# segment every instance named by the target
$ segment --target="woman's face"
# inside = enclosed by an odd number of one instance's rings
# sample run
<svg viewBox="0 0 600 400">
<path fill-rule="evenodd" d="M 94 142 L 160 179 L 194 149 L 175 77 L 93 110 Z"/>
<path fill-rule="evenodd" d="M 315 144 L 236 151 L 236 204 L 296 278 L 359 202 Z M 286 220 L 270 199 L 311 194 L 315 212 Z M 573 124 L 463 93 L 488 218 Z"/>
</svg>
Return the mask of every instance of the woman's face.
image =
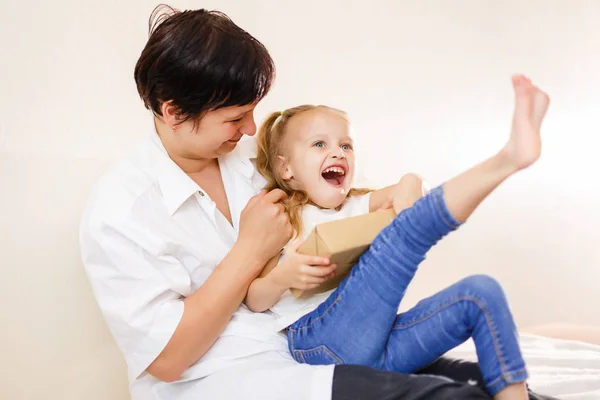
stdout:
<svg viewBox="0 0 600 400">
<path fill-rule="evenodd" d="M 197 121 L 186 121 L 178 125 L 168 124 L 163 125 L 169 129 L 159 129 L 160 136 L 170 155 L 189 160 L 201 160 L 214 159 L 233 150 L 243 135 L 253 136 L 256 132 L 256 125 L 253 114 L 256 104 L 252 104 L 244 106 L 231 106 L 209 111 Z M 174 126 L 174 130 L 167 125 Z"/>
</svg>

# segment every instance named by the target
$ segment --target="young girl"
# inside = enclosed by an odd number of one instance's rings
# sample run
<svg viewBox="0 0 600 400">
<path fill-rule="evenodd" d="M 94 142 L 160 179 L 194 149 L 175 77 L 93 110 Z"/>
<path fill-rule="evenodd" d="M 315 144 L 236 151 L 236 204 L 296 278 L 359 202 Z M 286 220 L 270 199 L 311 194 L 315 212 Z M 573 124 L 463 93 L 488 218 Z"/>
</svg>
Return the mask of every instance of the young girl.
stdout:
<svg viewBox="0 0 600 400">
<path fill-rule="evenodd" d="M 297 254 L 300 240 L 288 245 L 277 266 L 251 284 L 245 302 L 250 309 L 259 313 L 270 308 L 281 329 L 286 328 L 291 354 L 299 362 L 313 364 L 360 364 L 392 371 L 410 373 L 425 367 L 449 350 L 470 338 L 474 340 L 486 389 L 496 399 L 526 399 L 526 367 L 520 351 L 514 322 L 503 291 L 496 281 L 486 276 L 471 276 L 420 302 L 409 311 L 397 315 L 398 308 L 408 286 L 429 249 L 438 241 L 465 221 L 482 201 L 505 179 L 535 162 L 541 153 L 540 127 L 549 103 L 548 97 L 523 76 L 514 76 L 513 81 L 516 99 L 512 128 L 508 143 L 494 156 L 431 191 L 411 205 L 422 193 L 419 179 L 410 175 L 396 185 L 377 191 L 352 190 L 355 167 L 355 159 L 346 117 L 342 111 L 322 106 L 301 106 L 271 115 L 260 129 L 258 167 L 268 181 L 268 189 L 280 188 L 289 195 L 285 206 L 298 238 L 303 238 L 319 223 L 371 212 L 392 205 L 398 216 L 376 238 L 346 279 L 334 290 L 307 298 L 297 299 L 290 295 L 288 288 L 311 289 L 329 278 L 335 268 L 327 259 Z"/>
</svg>

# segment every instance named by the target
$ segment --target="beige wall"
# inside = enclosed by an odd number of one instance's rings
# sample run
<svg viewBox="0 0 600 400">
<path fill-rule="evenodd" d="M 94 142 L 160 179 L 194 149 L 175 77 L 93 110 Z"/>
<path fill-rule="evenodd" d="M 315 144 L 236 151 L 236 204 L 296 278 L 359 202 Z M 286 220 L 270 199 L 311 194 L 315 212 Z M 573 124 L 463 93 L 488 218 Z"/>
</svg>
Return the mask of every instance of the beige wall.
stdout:
<svg viewBox="0 0 600 400">
<path fill-rule="evenodd" d="M 469 273 L 489 273 L 503 282 L 520 326 L 557 321 L 600 324 L 598 284 L 600 280 L 600 205 L 598 139 L 600 132 L 600 2 L 592 0 L 428 1 L 214 1 L 177 1 L 179 8 L 207 7 L 221 9 L 268 46 L 279 68 L 276 87 L 256 112 L 261 119 L 268 111 L 307 102 L 324 103 L 346 109 L 354 121 L 363 175 L 374 184 L 383 186 L 409 171 L 419 172 L 435 185 L 491 153 L 505 141 L 512 105 L 509 77 L 512 72 L 526 72 L 553 96 L 553 103 L 544 128 L 544 156 L 536 166 L 507 183 L 484 204 L 469 224 L 436 248 L 422 268 L 403 307 Z M 156 2 L 145 0 L 126 2 L 36 1 L 2 4 L 3 22 L 0 26 L 2 96 L 0 100 L 0 181 L 3 189 L 0 199 L 0 243 L 3 255 L 0 274 L 0 399 L 126 399 L 124 367 L 101 318 L 80 265 L 77 244 L 77 222 L 91 184 L 111 161 L 125 153 L 148 129 L 148 115 L 137 98 L 132 77 L 133 66 L 145 41 L 147 18 Z"/>
</svg>

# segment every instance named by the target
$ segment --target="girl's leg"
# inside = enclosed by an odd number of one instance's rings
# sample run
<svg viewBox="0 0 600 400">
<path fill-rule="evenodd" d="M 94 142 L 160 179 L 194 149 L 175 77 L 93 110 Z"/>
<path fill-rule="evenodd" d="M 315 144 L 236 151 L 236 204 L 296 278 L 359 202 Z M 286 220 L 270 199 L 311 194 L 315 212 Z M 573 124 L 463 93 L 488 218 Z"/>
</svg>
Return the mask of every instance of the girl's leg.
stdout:
<svg viewBox="0 0 600 400">
<path fill-rule="evenodd" d="M 537 160 L 541 154 L 541 140 L 540 133 L 541 125 L 549 104 L 549 99 L 547 95 L 531 84 L 529 80 L 522 76 L 516 76 L 512 78 L 515 91 L 515 107 L 511 132 L 509 140 L 502 150 L 496 155 L 445 183 L 445 199 L 450 213 L 459 221 L 464 222 L 487 196 L 507 178 L 520 170 L 527 168 Z"/>
<path fill-rule="evenodd" d="M 412 207 L 401 213 L 375 240 L 348 277 L 329 298 L 314 311 L 303 317 L 288 329 L 291 351 L 298 361 L 314 364 L 333 363 L 351 363 L 379 367 L 383 365 L 383 351 L 396 318 L 397 309 L 407 287 L 428 250 L 446 234 L 458 226 L 458 221 L 465 221 L 485 197 L 510 175 L 534 162 L 540 155 L 539 129 L 548 104 L 547 96 L 537 89 L 525 77 L 513 78 L 516 96 L 515 111 L 512 132 L 507 145 L 496 155 L 431 192 Z"/>
<path fill-rule="evenodd" d="M 301 318 L 288 328 L 288 336 L 291 352 L 298 361 L 313 364 L 337 363 L 342 364 L 358 364 L 379 368 L 383 367 L 383 356 L 386 344 L 397 314 L 399 304 L 420 263 L 425 257 L 426 252 L 442 237 L 459 225 L 447 211 L 443 198 L 443 188 L 438 187 L 416 202 L 414 206 L 401 213 L 376 238 L 349 275 L 329 297 L 312 312 Z"/>
<path fill-rule="evenodd" d="M 475 344 L 485 386 L 491 395 L 495 395 L 510 385 L 526 381 L 527 375 L 526 368 L 519 347 L 516 328 L 503 291 L 498 283 L 492 278 L 481 275 L 469 277 L 420 302 L 412 309 L 397 316 L 387 343 L 384 368 L 392 371 L 409 373 L 420 370 L 433 362 L 446 352 L 472 337 Z"/>
</svg>

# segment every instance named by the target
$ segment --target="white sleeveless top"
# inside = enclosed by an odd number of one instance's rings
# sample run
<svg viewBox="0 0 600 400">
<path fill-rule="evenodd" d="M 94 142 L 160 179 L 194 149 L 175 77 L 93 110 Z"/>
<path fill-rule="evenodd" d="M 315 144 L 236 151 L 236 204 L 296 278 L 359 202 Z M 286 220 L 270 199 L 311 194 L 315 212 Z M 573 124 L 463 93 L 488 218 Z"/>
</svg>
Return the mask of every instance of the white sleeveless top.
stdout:
<svg viewBox="0 0 600 400">
<path fill-rule="evenodd" d="M 364 195 L 348 197 L 340 210 L 330 209 L 322 209 L 312 205 L 308 205 L 303 208 L 302 215 L 303 231 L 300 239 L 306 239 L 316 225 L 355 216 L 362 215 L 369 213 L 369 207 L 370 193 Z M 284 329 L 303 316 L 317 308 L 335 289 L 305 298 L 296 299 L 289 290 L 284 293 L 280 299 L 270 310 L 275 317 L 277 330 Z"/>
</svg>

